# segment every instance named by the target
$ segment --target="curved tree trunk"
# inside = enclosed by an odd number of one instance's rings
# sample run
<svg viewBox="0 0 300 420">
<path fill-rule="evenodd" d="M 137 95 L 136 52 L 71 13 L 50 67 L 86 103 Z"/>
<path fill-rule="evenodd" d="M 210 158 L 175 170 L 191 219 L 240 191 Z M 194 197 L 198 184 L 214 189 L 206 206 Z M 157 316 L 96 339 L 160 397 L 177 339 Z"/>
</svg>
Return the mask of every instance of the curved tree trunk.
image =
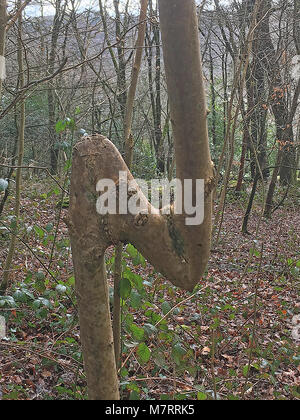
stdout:
<svg viewBox="0 0 300 420">
<path fill-rule="evenodd" d="M 186 224 L 186 217 L 194 217 L 186 214 L 174 214 L 177 202 L 171 208 L 171 214 L 163 214 L 158 210 L 153 208 L 139 189 L 118 150 L 108 139 L 100 135 L 96 135 L 85 138 L 75 146 L 72 171 L 70 209 L 68 222 L 72 247 L 79 308 L 82 345 L 90 399 L 115 399 L 119 398 L 109 309 L 107 284 L 105 272 L 104 252 L 109 245 L 124 241 L 132 243 L 156 269 L 166 276 L 173 284 L 187 290 L 192 290 L 201 279 L 209 259 L 211 232 L 212 192 L 214 185 L 213 167 L 210 157 L 206 116 L 206 104 L 201 63 L 195 0 L 160 0 L 159 5 L 164 55 L 177 162 L 177 176 L 181 181 L 203 179 L 205 184 L 204 203 L 204 219 L 202 224 L 191 226 Z M 98 180 L 109 179 L 115 181 L 117 204 L 125 205 L 119 198 L 121 187 L 119 180 L 119 171 L 126 173 L 128 182 L 133 181 L 135 187 L 131 187 L 125 200 L 126 205 L 136 191 L 140 196 L 140 207 L 148 210 L 148 214 L 108 214 L 104 216 L 97 213 L 96 206 L 99 194 L 95 193 Z M 193 204 L 196 198 L 196 189 L 193 188 Z"/>
</svg>

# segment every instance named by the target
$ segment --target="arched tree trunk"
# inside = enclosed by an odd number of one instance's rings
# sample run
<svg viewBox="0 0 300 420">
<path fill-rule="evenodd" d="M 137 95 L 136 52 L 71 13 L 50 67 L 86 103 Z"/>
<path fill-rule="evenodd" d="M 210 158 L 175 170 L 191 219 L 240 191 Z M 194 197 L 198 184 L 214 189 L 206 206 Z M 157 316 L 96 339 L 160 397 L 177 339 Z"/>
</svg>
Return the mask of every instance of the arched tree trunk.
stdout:
<svg viewBox="0 0 300 420">
<path fill-rule="evenodd" d="M 205 184 L 204 201 L 204 219 L 202 224 L 192 226 L 186 224 L 186 217 L 194 217 L 186 214 L 173 214 L 178 202 L 171 206 L 171 213 L 166 215 L 153 208 L 135 182 L 125 199 L 125 206 L 136 191 L 140 196 L 140 207 L 148 210 L 148 214 L 108 214 L 104 216 L 97 213 L 96 206 L 99 194 L 96 193 L 96 184 L 103 179 L 109 179 L 114 181 L 116 188 L 117 204 L 124 204 L 119 198 L 122 185 L 119 181 L 119 171 L 125 172 L 128 182 L 134 180 L 118 150 L 108 139 L 100 135 L 96 135 L 85 138 L 75 146 L 72 171 L 70 209 L 68 222 L 71 240 L 79 308 L 81 336 L 90 399 L 118 399 L 119 395 L 108 300 L 107 280 L 105 270 L 104 253 L 107 247 L 120 241 L 129 241 L 163 274 L 175 285 L 187 290 L 192 290 L 201 279 L 209 259 L 211 234 L 212 192 L 214 185 L 213 167 L 210 157 L 206 116 L 206 104 L 201 63 L 195 0 L 159 0 L 159 7 L 164 56 L 175 146 L 177 169 L 177 177 L 180 181 L 203 179 Z M 194 187 L 192 199 L 195 204 L 197 190 Z"/>
</svg>

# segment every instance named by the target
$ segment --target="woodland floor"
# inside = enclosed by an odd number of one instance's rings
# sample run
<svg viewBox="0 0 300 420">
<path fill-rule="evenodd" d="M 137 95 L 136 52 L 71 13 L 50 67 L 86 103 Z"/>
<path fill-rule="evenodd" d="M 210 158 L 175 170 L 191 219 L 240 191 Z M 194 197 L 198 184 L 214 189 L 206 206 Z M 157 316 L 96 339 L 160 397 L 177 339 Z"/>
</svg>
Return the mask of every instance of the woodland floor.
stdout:
<svg viewBox="0 0 300 420">
<path fill-rule="evenodd" d="M 218 244 L 214 244 L 207 274 L 193 294 L 180 291 L 166 281 L 132 249 L 124 248 L 125 273 L 134 285 L 123 307 L 123 345 L 122 366 L 120 371 L 122 399 L 166 399 L 300 399 L 300 304 L 300 216 L 299 207 L 288 205 L 279 209 L 270 221 L 262 218 L 259 203 L 255 205 L 249 224 L 250 235 L 245 236 L 240 233 L 245 202 L 231 201 L 226 207 L 222 229 Z M 39 184 L 34 184 L 22 196 L 22 220 L 13 269 L 12 283 L 6 300 L 0 297 L 0 314 L 7 319 L 6 339 L 0 340 L 0 399 L 86 399 L 86 386 L 82 363 L 77 313 L 75 304 L 74 281 L 67 228 L 62 220 L 59 224 L 50 268 L 49 262 L 55 235 L 59 196 L 55 189 L 47 195 Z M 10 226 L 13 201 L 10 197 L 0 224 L 0 279 L 10 237 L 3 225 Z M 111 285 L 111 270 L 113 263 L 113 249 L 109 249 L 107 257 L 109 281 Z M 143 341 L 148 350 L 140 355 L 137 350 Z M 62 218 L 68 210 L 62 209 Z"/>
</svg>

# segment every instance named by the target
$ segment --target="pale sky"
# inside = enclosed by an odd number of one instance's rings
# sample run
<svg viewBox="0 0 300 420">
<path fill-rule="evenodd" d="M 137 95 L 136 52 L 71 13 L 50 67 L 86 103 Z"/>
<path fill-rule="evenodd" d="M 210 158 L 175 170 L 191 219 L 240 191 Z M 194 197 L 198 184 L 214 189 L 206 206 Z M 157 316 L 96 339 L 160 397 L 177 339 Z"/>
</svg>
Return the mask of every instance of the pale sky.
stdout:
<svg viewBox="0 0 300 420">
<path fill-rule="evenodd" d="M 97 10 L 99 9 L 99 0 L 76 0 L 76 4 L 79 10 L 82 10 L 90 8 Z M 27 16 L 41 16 L 41 7 L 38 5 L 39 1 L 34 1 L 27 6 L 25 12 Z M 49 16 L 53 15 L 55 10 L 53 6 L 51 5 L 51 1 L 43 0 L 43 12 L 44 16 Z M 113 0 L 104 0 L 103 3 L 104 5 L 106 3 L 109 8 L 113 11 Z M 130 0 L 131 9 L 135 7 L 139 4 L 138 0 Z M 120 0 L 120 10 L 122 10 L 122 6 L 125 2 L 124 0 Z"/>
<path fill-rule="evenodd" d="M 76 3 L 79 10 L 83 10 L 89 8 L 97 10 L 99 9 L 99 0 L 76 0 Z M 39 5 L 42 2 L 39 0 L 33 0 L 31 4 L 27 6 L 25 12 L 27 16 L 41 16 L 41 9 Z M 54 8 L 51 4 L 51 0 L 42 0 L 43 6 L 43 10 L 44 16 L 50 16 L 54 15 Z M 139 5 L 139 0 L 130 0 L 130 6 L 129 10 L 136 9 Z M 103 3 L 106 3 L 113 13 L 114 8 L 113 7 L 113 0 L 104 0 Z M 127 0 L 119 0 L 120 4 L 120 9 L 122 12 L 122 5 L 124 5 Z M 220 0 L 220 4 L 229 3 L 227 2 L 231 0 Z M 201 0 L 195 0 L 198 2 Z M 209 0 L 207 3 L 210 4 Z"/>
</svg>

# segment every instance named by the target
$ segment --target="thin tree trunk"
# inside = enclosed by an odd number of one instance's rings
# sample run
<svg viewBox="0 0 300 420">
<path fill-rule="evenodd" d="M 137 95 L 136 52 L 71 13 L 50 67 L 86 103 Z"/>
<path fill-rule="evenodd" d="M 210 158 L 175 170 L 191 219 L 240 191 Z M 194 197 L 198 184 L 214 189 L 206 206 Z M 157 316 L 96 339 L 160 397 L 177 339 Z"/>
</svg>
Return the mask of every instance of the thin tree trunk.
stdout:
<svg viewBox="0 0 300 420">
<path fill-rule="evenodd" d="M 48 84 L 47 96 L 48 98 L 48 117 L 50 144 L 50 158 L 51 172 L 53 175 L 57 174 L 58 166 L 58 160 L 59 154 L 57 142 L 58 138 L 55 128 L 56 120 L 56 102 L 55 92 L 53 84 L 55 82 L 51 81 Z M 66 1 L 62 4 L 61 0 L 55 0 L 55 14 L 53 22 L 53 26 L 51 38 L 50 50 L 48 68 L 48 73 L 53 75 L 55 66 L 55 61 L 57 54 L 58 44 L 58 40 L 63 21 L 65 15 L 66 5 Z"/>
<path fill-rule="evenodd" d="M 5 50 L 6 36 L 7 14 L 6 5 L 6 0 L 0 0 L 0 61 L 0 67 L 3 66 L 0 70 L 0 109 L 1 111 L 2 95 L 2 84 L 3 80 L 1 76 L 1 72 L 4 77 L 5 71 Z"/>
<path fill-rule="evenodd" d="M 122 276 L 122 265 L 123 243 L 119 242 L 115 248 L 114 273 L 114 283 L 113 306 L 113 321 L 112 325 L 113 329 L 113 335 L 114 349 L 115 359 L 117 370 L 120 366 L 121 354 L 121 304 L 120 288 Z"/>
<path fill-rule="evenodd" d="M 268 72 L 268 77 L 271 82 L 270 87 L 271 95 L 270 102 L 275 119 L 277 140 L 281 144 L 282 150 L 281 155 L 281 167 L 279 171 L 281 184 L 289 184 L 292 179 L 292 169 L 295 164 L 295 147 L 292 128 L 293 121 L 298 104 L 298 100 L 300 92 L 300 79 L 298 82 L 289 107 L 289 93 L 284 82 L 282 69 L 280 66 L 279 54 L 282 58 L 283 49 L 287 47 L 283 45 L 281 51 L 276 51 L 272 38 L 272 28 L 270 28 L 270 14 L 272 10 L 272 4 L 271 0 L 265 0 L 262 5 L 262 11 L 265 15 L 263 24 L 261 28 L 262 47 L 261 62 Z M 299 40 L 300 38 L 298 29 L 299 25 L 299 0 L 294 1 L 294 41 L 296 50 L 299 55 Z M 270 191 L 268 199 L 268 207 L 271 202 L 270 198 L 275 191 Z M 269 185 L 273 190 L 273 182 Z M 275 171 L 279 170 L 275 168 Z"/>
<path fill-rule="evenodd" d="M 131 81 L 129 89 L 126 103 L 124 123 L 125 154 L 125 161 L 129 169 L 131 168 L 133 157 L 133 147 L 134 145 L 133 138 L 131 135 L 131 131 L 133 116 L 134 105 L 134 101 L 136 93 L 138 78 L 141 66 L 142 57 L 145 37 L 146 23 L 148 0 L 141 0 L 141 8 L 139 20 L 140 24 L 139 25 L 137 40 L 135 47 L 136 51 L 131 77 Z"/>
<path fill-rule="evenodd" d="M 15 250 L 16 240 L 16 235 L 18 227 L 20 212 L 21 184 L 21 178 L 24 153 L 25 122 L 25 99 L 21 99 L 20 104 L 19 138 L 18 149 L 18 159 L 17 163 L 18 167 L 16 171 L 16 192 L 14 213 L 15 221 L 12 235 L 11 236 L 9 248 L 4 267 L 3 279 L 0 286 L 1 291 L 5 292 L 9 284 L 10 276 L 10 271 Z M 18 20 L 18 57 L 19 79 L 19 84 L 20 90 L 25 85 L 24 78 L 23 53 L 22 32 L 22 13 Z M 21 7 L 21 1 L 19 0 L 18 7 Z"/>
<path fill-rule="evenodd" d="M 249 128 L 250 120 L 249 115 L 251 112 L 250 103 L 251 105 L 251 90 L 250 83 L 251 85 L 249 70 L 248 66 L 248 71 L 246 77 L 246 87 L 248 102 L 247 110 L 245 110 L 245 105 L 244 100 L 241 101 L 241 105 L 243 120 L 243 133 L 242 150 L 241 154 L 239 171 L 237 184 L 235 189 L 236 193 L 241 192 L 243 183 L 245 166 L 246 157 L 248 149 L 250 142 L 250 137 Z"/>
<path fill-rule="evenodd" d="M 18 136 L 16 136 L 14 143 L 13 150 L 12 154 L 13 158 L 11 162 L 11 167 L 8 171 L 7 178 L 10 180 L 12 176 L 14 171 L 15 162 L 15 158 L 17 154 L 18 144 Z M 4 207 L 8 198 L 10 194 L 10 186 L 11 184 L 9 180 L 9 182 L 8 186 L 0 203 L 0 218 L 3 212 L 4 208 Z"/>
<path fill-rule="evenodd" d="M 281 163 L 282 157 L 282 150 L 279 149 L 277 155 L 275 166 L 272 175 L 267 194 L 265 208 L 264 212 L 264 216 L 268 218 L 272 218 L 271 217 L 273 206 L 273 198 L 277 182 L 277 180 Z"/>
<path fill-rule="evenodd" d="M 245 214 L 243 218 L 242 231 L 242 233 L 247 234 L 249 234 L 248 229 L 248 222 L 250 214 L 252 209 L 253 203 L 257 188 L 258 181 L 260 176 L 257 174 L 254 179 L 250 196 L 248 202 L 247 208 Z"/>
<path fill-rule="evenodd" d="M 133 158 L 134 141 L 131 132 L 133 116 L 134 103 L 141 64 L 145 35 L 148 0 L 141 0 L 141 8 L 139 20 L 140 21 L 136 45 L 135 44 L 136 50 L 131 77 L 131 81 L 127 97 L 125 112 L 124 125 L 125 162 L 129 170 L 131 169 Z M 119 367 L 121 344 L 120 346 L 121 324 L 120 297 L 120 283 L 122 275 L 122 259 L 123 245 L 121 241 L 116 247 L 115 254 L 114 285 L 114 300 L 113 323 L 114 348 L 115 352 L 116 366 Z"/>
<path fill-rule="evenodd" d="M 6 33 L 7 17 L 6 0 L 0 0 L 0 110 L 1 112 L 2 104 L 2 84 L 4 79 L 5 73 L 5 53 Z M 5 191 L 4 195 L 0 203 L 0 216 L 1 216 L 5 203 L 8 197 L 9 192 L 9 188 L 8 187 Z"/>
<path fill-rule="evenodd" d="M 218 242 L 219 236 L 221 230 L 226 199 L 227 190 L 234 156 L 234 138 L 237 125 L 237 122 L 240 111 L 240 107 L 242 103 L 245 82 L 248 71 L 249 61 L 250 54 L 252 50 L 253 40 L 259 2 L 259 0 L 255 0 L 254 11 L 248 34 L 246 41 L 246 46 L 238 66 L 235 64 L 236 72 L 235 70 L 234 84 L 232 89 L 231 98 L 228 109 L 228 121 L 226 133 L 225 142 L 228 146 L 229 150 L 229 158 L 225 172 L 223 188 L 222 189 L 220 199 L 216 212 L 214 224 L 214 230 L 217 231 L 217 235 L 216 242 Z M 238 94 L 238 103 L 235 112 L 233 112 L 233 101 L 236 94 Z M 220 161 L 217 173 L 217 178 L 220 170 Z"/>
<path fill-rule="evenodd" d="M 216 100 L 215 80 L 214 69 L 214 65 L 213 61 L 211 43 L 210 45 L 209 51 L 210 63 L 210 83 L 211 101 L 212 123 L 212 140 L 214 148 L 214 159 L 216 163 L 217 161 L 217 135 L 216 131 L 217 123 Z"/>
<path fill-rule="evenodd" d="M 243 135 L 242 148 L 241 154 L 239 171 L 237 183 L 235 190 L 236 193 L 240 193 L 242 189 L 243 186 L 244 172 L 246 157 L 247 150 L 248 146 L 248 132 L 246 128 L 244 127 Z"/>
<path fill-rule="evenodd" d="M 165 170 L 164 139 L 162 132 L 162 119 L 161 96 L 161 58 L 160 35 L 160 28 L 158 22 L 150 22 L 150 30 L 147 34 L 147 46 L 146 53 L 147 51 L 148 72 L 149 88 L 152 113 L 154 125 L 154 130 L 153 141 L 156 159 L 158 174 L 163 174 Z M 155 49 L 155 77 L 153 78 L 152 62 L 153 58 L 152 48 Z M 150 11 L 151 16 L 157 16 L 157 10 L 153 10 L 152 0 L 149 1 Z"/>
<path fill-rule="evenodd" d="M 118 97 L 118 101 L 120 106 L 121 114 L 123 117 L 123 124 L 124 122 L 125 115 L 126 109 L 127 95 L 126 80 L 126 61 L 124 55 L 124 39 L 117 45 L 118 69 L 117 75 Z M 113 0 L 116 18 L 115 19 L 115 24 L 116 38 L 121 40 L 121 24 L 122 22 L 120 14 L 119 5 L 119 0 Z"/>
</svg>

